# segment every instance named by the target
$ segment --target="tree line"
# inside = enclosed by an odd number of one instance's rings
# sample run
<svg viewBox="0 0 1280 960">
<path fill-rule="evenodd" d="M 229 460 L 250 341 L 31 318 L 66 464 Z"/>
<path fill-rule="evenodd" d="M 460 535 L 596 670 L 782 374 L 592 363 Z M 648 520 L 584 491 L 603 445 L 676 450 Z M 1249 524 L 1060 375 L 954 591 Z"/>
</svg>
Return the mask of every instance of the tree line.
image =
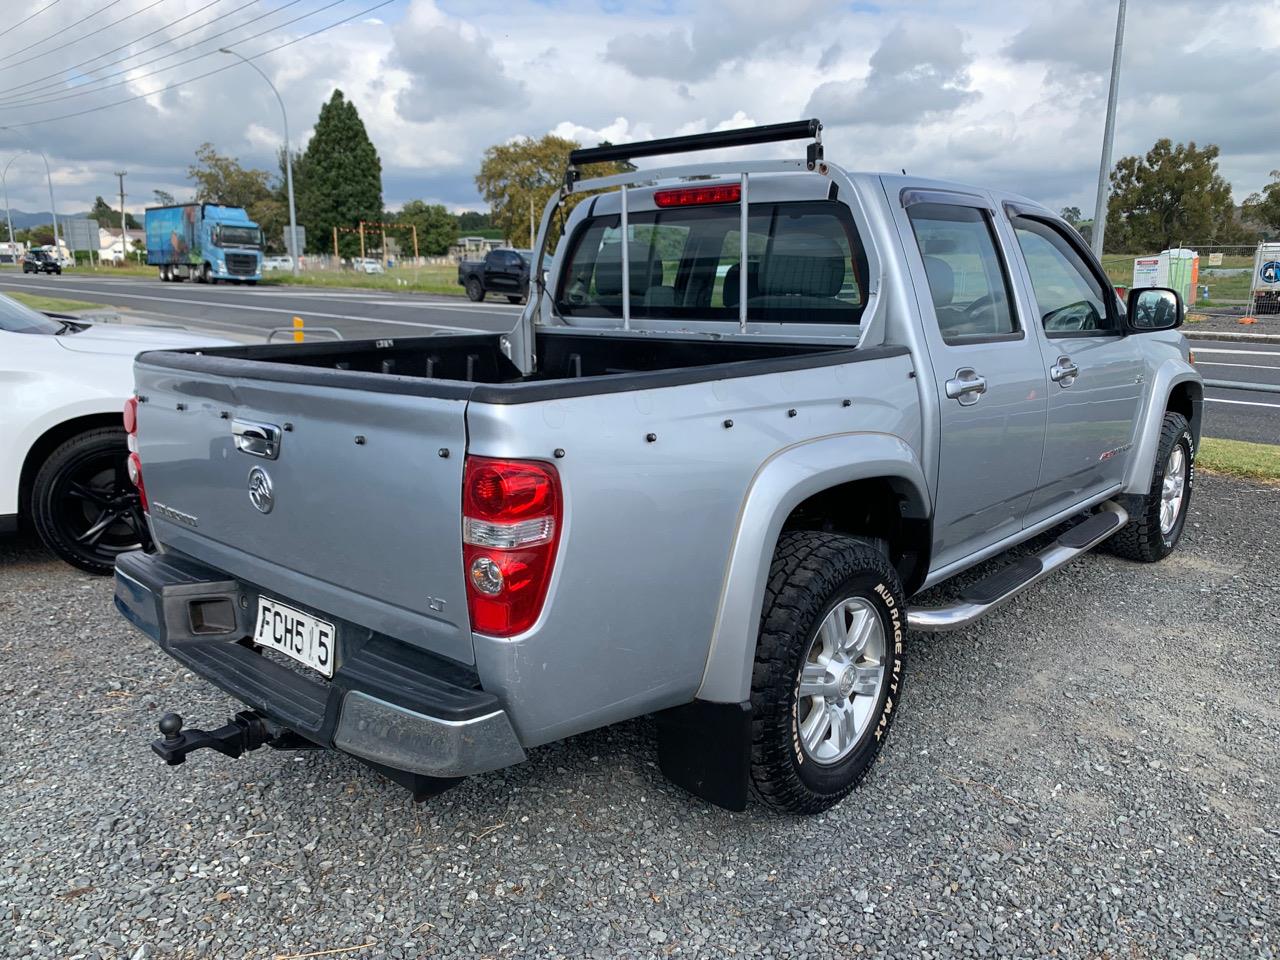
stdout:
<svg viewBox="0 0 1280 960">
<path fill-rule="evenodd" d="M 1145 155 L 1121 157 L 1111 172 L 1104 243 L 1105 253 L 1145 253 L 1187 245 L 1250 245 L 1280 236 L 1280 169 L 1270 172 L 1271 182 L 1236 205 L 1230 186 L 1218 171 L 1219 147 L 1212 143 L 1199 148 L 1195 142 L 1174 144 L 1169 138 L 1161 138 Z M 1062 209 L 1061 215 L 1090 239 L 1093 225 L 1076 206 Z"/>
</svg>

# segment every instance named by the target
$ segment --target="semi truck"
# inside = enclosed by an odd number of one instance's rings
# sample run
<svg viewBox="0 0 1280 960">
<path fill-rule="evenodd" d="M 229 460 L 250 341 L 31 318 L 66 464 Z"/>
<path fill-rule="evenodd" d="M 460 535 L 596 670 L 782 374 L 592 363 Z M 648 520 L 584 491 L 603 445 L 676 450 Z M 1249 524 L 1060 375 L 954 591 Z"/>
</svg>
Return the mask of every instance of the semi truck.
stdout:
<svg viewBox="0 0 1280 960">
<path fill-rule="evenodd" d="M 229 282 L 255 284 L 261 279 L 263 238 L 261 230 L 243 208 L 207 203 L 188 204 L 148 208 L 145 213 L 148 264 L 159 267 L 161 281 L 180 282 L 188 279 L 203 283 Z"/>
</svg>

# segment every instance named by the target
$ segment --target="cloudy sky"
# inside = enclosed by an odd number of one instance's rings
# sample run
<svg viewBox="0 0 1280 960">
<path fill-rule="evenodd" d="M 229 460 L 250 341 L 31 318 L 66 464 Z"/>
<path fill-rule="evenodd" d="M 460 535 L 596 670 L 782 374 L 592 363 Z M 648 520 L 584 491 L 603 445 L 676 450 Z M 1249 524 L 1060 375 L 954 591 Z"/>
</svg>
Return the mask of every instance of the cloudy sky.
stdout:
<svg viewBox="0 0 1280 960">
<path fill-rule="evenodd" d="M 851 168 L 899 170 L 1010 188 L 1053 206 L 1073 204 L 1091 212 L 1115 19 L 1115 0 L 907 0 L 895 3 L 753 0 L 540 0 L 480 4 L 451 0 L 397 0 L 366 13 L 379 0 L 29 0 L 0 22 L 0 128 L 0 165 L 30 142 L 49 152 L 60 212 L 80 211 L 116 191 L 115 170 L 128 170 L 129 207 L 141 211 L 157 188 L 186 197 L 185 167 L 204 140 L 252 164 L 270 167 L 281 129 L 278 105 L 261 77 L 216 50 L 229 44 L 250 57 L 344 19 L 347 23 L 265 55 L 259 61 L 285 97 L 296 143 L 306 141 L 321 104 L 336 85 L 355 101 L 382 157 L 388 206 L 418 197 L 460 209 L 481 207 L 472 180 L 485 146 L 521 135 L 566 134 L 589 145 L 605 137 L 615 142 L 818 115 L 825 123 L 829 157 Z M 1115 155 L 1145 151 L 1157 137 L 1217 143 L 1237 201 L 1263 185 L 1280 159 L 1280 2 L 1130 0 Z M 48 209 L 42 161 L 22 155 L 8 174 L 10 201 L 19 210 Z"/>
</svg>

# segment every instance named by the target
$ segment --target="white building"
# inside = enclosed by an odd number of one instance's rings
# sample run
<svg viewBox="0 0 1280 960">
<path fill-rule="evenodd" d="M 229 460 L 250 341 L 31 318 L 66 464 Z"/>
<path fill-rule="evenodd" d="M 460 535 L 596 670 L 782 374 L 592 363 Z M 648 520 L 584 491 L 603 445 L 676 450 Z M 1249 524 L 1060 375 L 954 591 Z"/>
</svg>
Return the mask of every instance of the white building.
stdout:
<svg viewBox="0 0 1280 960">
<path fill-rule="evenodd" d="M 116 263 L 120 263 L 126 256 L 131 260 L 136 259 L 135 250 L 145 250 L 145 231 L 140 229 L 130 229 L 126 231 L 127 243 L 127 249 L 122 245 L 120 229 L 99 226 L 99 255 L 101 260 Z"/>
</svg>

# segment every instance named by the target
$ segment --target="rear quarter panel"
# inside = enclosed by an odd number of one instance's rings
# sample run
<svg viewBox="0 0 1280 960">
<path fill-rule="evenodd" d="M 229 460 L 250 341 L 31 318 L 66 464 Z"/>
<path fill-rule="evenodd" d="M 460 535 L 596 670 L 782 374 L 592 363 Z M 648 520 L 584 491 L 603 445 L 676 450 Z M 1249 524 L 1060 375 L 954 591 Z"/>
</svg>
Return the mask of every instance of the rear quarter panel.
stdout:
<svg viewBox="0 0 1280 960">
<path fill-rule="evenodd" d="M 819 438 L 867 431 L 893 435 L 918 451 L 921 441 L 917 391 L 909 355 L 787 372 L 653 389 L 511 405 L 472 403 L 468 409 L 469 453 L 488 456 L 545 459 L 560 472 L 565 502 L 565 525 L 550 591 L 541 618 L 528 633 L 509 640 L 475 635 L 476 664 L 484 685 L 504 701 L 523 743 L 533 745 L 691 700 L 701 684 L 725 586 L 729 560 L 749 492 L 760 468 L 780 451 Z"/>
</svg>

